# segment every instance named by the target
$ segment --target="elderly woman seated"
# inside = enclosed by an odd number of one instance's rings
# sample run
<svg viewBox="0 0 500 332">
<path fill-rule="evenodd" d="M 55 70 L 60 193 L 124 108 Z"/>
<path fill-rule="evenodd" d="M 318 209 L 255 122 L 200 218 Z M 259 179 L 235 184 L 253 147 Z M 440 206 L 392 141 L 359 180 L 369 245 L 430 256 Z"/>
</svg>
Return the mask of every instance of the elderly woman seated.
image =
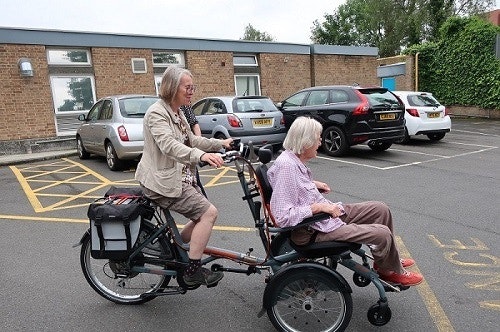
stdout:
<svg viewBox="0 0 500 332">
<path fill-rule="evenodd" d="M 405 268 L 414 264 L 413 259 L 400 259 L 394 238 L 392 217 L 389 208 L 385 203 L 373 201 L 349 204 L 337 203 L 332 202 L 325 198 L 322 193 L 330 193 L 330 188 L 326 183 L 313 180 L 311 172 L 306 163 L 317 155 L 317 150 L 321 143 L 322 124 L 313 119 L 299 116 L 292 124 L 283 143 L 285 149 L 270 168 L 267 173 L 273 192 L 270 203 L 271 211 L 279 227 L 287 227 L 296 225 L 306 218 L 321 212 L 328 213 L 331 217 L 308 226 L 292 230 L 291 240 L 298 245 L 304 245 L 310 243 L 324 241 L 345 241 L 366 244 L 370 249 L 375 260 L 374 266 L 381 279 L 393 284 L 399 284 L 405 286 L 417 285 L 423 280 L 423 276 L 417 273 L 406 271 Z"/>
</svg>

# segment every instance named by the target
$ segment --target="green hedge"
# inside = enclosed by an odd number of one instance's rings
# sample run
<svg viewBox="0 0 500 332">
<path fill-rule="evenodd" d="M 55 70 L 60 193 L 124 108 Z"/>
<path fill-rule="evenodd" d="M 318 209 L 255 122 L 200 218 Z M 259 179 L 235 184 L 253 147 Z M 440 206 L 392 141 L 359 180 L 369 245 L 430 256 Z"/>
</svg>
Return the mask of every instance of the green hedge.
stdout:
<svg viewBox="0 0 500 332">
<path fill-rule="evenodd" d="M 500 60 L 495 57 L 495 45 L 496 37 L 500 32 L 500 27 L 494 25 L 477 17 L 466 18 L 452 17 L 447 20 L 441 28 L 439 41 L 435 43 L 427 43 L 410 47 L 404 53 L 413 55 L 418 52 L 419 85 L 418 90 L 432 92 L 440 102 L 446 105 L 476 106 L 487 109 L 500 109 Z"/>
</svg>

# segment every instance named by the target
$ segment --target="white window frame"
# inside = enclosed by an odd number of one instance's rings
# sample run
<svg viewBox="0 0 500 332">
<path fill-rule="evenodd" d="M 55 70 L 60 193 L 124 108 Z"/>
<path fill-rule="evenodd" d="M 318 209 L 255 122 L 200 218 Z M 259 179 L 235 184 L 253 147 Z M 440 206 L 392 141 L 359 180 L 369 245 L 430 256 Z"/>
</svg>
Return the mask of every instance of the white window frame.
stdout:
<svg viewBox="0 0 500 332">
<path fill-rule="evenodd" d="M 153 63 L 153 67 L 161 68 L 165 68 L 173 65 L 185 68 L 185 57 L 184 52 L 178 51 L 160 50 L 156 50 L 158 51 L 153 51 L 152 59 Z M 175 56 L 178 56 L 179 60 L 178 63 L 155 63 L 154 60 L 154 55 L 159 53 L 170 54 L 171 54 Z"/>
<path fill-rule="evenodd" d="M 234 80 L 236 95 L 238 95 L 242 96 L 244 94 L 239 94 L 237 82 L 237 78 L 244 77 L 256 77 L 257 79 L 257 88 L 258 90 L 255 95 L 261 95 L 261 90 L 260 75 L 258 74 L 253 74 L 250 73 L 246 74 L 235 74 L 234 76 Z"/>
<path fill-rule="evenodd" d="M 51 49 L 47 49 L 46 53 L 47 59 L 49 65 L 68 66 L 92 66 L 92 63 L 90 51 L 86 49 L 70 48 L 49 48 Z M 84 62 L 59 61 L 57 60 L 55 56 L 51 58 L 51 52 L 70 52 L 73 51 L 86 52 L 88 61 Z"/>
<path fill-rule="evenodd" d="M 58 107 L 62 104 L 58 100 L 62 101 L 65 99 L 61 96 L 56 94 L 57 91 L 54 90 L 55 79 L 60 79 L 67 78 L 65 79 L 78 78 L 89 78 L 91 83 L 92 95 L 93 100 L 91 101 L 93 105 L 96 101 L 96 93 L 94 75 L 87 75 L 83 74 L 79 75 L 68 75 L 56 74 L 50 76 L 50 83 L 52 98 L 53 98 L 54 112 L 56 115 L 69 114 L 79 114 L 88 112 L 91 108 L 71 111 L 58 111 Z"/>
<path fill-rule="evenodd" d="M 256 55 L 234 54 L 236 55 L 233 55 L 233 66 L 238 67 L 257 67 L 259 66 Z M 251 58 L 253 59 L 253 63 L 249 64 L 241 63 L 236 63 L 236 61 L 234 61 L 238 58 L 247 58 L 247 59 Z"/>
</svg>

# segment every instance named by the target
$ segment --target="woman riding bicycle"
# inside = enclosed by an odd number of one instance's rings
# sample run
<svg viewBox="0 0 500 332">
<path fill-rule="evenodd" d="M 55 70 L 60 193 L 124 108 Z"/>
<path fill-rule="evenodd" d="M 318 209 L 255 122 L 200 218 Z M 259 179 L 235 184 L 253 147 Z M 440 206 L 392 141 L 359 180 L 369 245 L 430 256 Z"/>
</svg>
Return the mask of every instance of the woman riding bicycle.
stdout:
<svg viewBox="0 0 500 332">
<path fill-rule="evenodd" d="M 196 164 L 201 161 L 206 162 L 215 167 L 221 167 L 224 161 L 219 154 L 203 151 L 218 151 L 224 147 L 229 148 L 232 141 L 231 137 L 224 140 L 204 138 L 193 134 L 183 113 L 180 109 L 182 105 L 189 105 L 195 89 L 193 82 L 192 75 L 188 70 L 174 66 L 170 66 L 165 71 L 162 78 L 159 93 L 161 99 L 149 108 L 144 118 L 144 150 L 136 171 L 135 179 L 139 181 L 145 195 L 163 208 L 178 212 L 190 220 L 184 227 L 182 231 L 182 237 L 183 241 L 190 244 L 189 255 L 189 263 L 183 273 L 184 282 L 189 286 L 203 284 L 209 286 L 214 285 L 223 278 L 223 272 L 214 272 L 201 267 L 201 259 L 205 248 L 209 240 L 218 213 L 216 209 L 201 192 L 196 180 Z"/>
</svg>

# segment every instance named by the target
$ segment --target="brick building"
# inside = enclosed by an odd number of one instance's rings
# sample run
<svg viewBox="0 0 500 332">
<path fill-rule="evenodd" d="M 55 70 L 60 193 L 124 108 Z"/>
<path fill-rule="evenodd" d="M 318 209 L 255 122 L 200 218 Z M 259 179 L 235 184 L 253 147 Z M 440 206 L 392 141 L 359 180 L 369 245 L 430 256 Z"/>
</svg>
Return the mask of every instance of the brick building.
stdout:
<svg viewBox="0 0 500 332">
<path fill-rule="evenodd" d="M 381 85 L 377 48 L 340 46 L 292 44 L 286 43 L 198 39 L 151 36 L 8 28 L 0 28 L 0 115 L 0 154 L 7 154 L 23 150 L 28 152 L 35 151 L 44 143 L 67 141 L 71 144 L 79 122 L 77 116 L 88 111 L 93 102 L 107 95 L 135 93 L 144 94 L 156 94 L 161 75 L 168 65 L 184 66 L 192 72 L 197 89 L 194 100 L 211 95 L 255 94 L 268 96 L 276 102 L 305 87 L 332 84 L 342 84 Z M 409 89 L 411 85 L 397 87 Z"/>
</svg>

